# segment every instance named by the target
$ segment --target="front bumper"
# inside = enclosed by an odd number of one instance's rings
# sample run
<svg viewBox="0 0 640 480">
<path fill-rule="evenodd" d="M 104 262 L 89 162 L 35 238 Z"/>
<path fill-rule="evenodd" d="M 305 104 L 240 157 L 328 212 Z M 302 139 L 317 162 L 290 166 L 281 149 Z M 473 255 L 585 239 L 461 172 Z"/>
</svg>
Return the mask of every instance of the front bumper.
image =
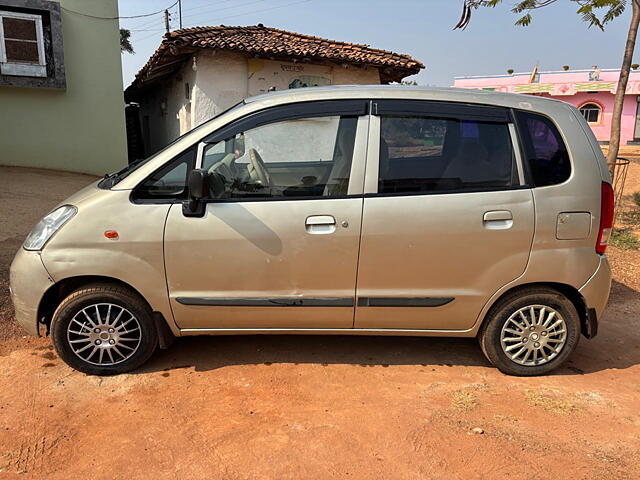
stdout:
<svg viewBox="0 0 640 480">
<path fill-rule="evenodd" d="M 26 251 L 22 247 L 15 256 L 10 269 L 10 291 L 15 310 L 15 316 L 17 321 L 29 334 L 39 336 L 38 321 L 38 307 L 45 292 L 54 284 L 43 264 L 39 252 Z"/>
<path fill-rule="evenodd" d="M 601 256 L 599 265 L 595 272 L 592 276 L 579 290 L 585 301 L 588 314 L 588 323 L 590 324 L 591 338 L 597 333 L 597 319 L 601 319 L 609 298 L 612 276 L 610 267 L 606 256 Z"/>
</svg>

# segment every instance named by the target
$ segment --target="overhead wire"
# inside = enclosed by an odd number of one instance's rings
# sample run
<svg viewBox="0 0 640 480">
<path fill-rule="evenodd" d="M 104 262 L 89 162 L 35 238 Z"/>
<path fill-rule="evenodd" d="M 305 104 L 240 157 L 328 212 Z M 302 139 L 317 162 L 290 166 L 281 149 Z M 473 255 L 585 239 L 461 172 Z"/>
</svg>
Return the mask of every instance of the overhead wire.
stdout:
<svg viewBox="0 0 640 480">
<path fill-rule="evenodd" d="M 263 0 L 253 0 L 251 1 L 239 4 L 212 10 L 210 12 L 215 12 L 237 8 L 258 3 L 262 3 L 265 1 Z M 187 15 L 183 15 L 183 19 L 186 18 L 190 18 L 207 14 L 208 12 L 200 12 L 198 13 L 194 13 Z"/>
<path fill-rule="evenodd" d="M 207 2 L 206 4 L 200 5 L 193 7 L 183 9 L 183 13 L 198 10 L 204 9 L 221 4 L 228 3 L 235 0 L 221 0 L 221 1 L 210 3 L 212 2 Z"/>
<path fill-rule="evenodd" d="M 163 13 L 166 10 L 172 8 L 178 4 L 180 0 L 176 0 L 172 5 L 161 10 L 155 12 L 144 14 L 129 16 L 103 17 L 84 13 L 61 6 L 61 10 L 78 15 L 96 19 L 110 20 L 133 19 L 147 17 Z"/>
<path fill-rule="evenodd" d="M 185 12 L 191 12 L 197 10 L 206 9 L 210 9 L 215 6 L 221 4 L 228 3 L 236 0 L 222 0 L 218 2 L 207 2 L 206 4 L 193 7 L 189 8 L 183 8 L 182 12 L 184 17 Z M 132 25 L 130 29 L 132 31 L 144 31 L 144 28 L 162 20 L 154 19 L 150 21 L 145 21 L 141 23 Z M 176 5 L 176 11 L 178 8 Z"/>
<path fill-rule="evenodd" d="M 155 24 L 162 23 L 163 20 L 160 18 L 155 18 L 151 20 L 144 21 L 141 23 L 134 23 L 133 25 L 129 25 L 130 28 L 127 28 L 131 31 L 142 31 L 147 28 Z M 178 8 L 177 4 L 173 4 L 176 10 L 176 14 L 178 12 Z"/>
<path fill-rule="evenodd" d="M 139 32 L 161 32 L 165 31 L 163 19 L 156 19 L 149 22 L 145 22 L 141 24 L 135 25 L 127 29 L 132 33 Z M 173 20 L 178 19 L 179 13 L 179 7 L 174 3 L 174 11 L 170 11 L 170 25 Z M 150 28 L 155 25 L 159 25 L 155 28 Z"/>
<path fill-rule="evenodd" d="M 301 0 L 299 1 L 293 2 L 262 9 L 255 10 L 238 14 L 230 15 L 224 17 L 216 18 L 216 22 L 219 20 L 225 20 L 231 18 L 235 18 L 243 16 L 250 15 L 257 13 L 260 13 L 277 9 L 309 2 L 313 0 Z M 203 20 L 208 21 L 209 20 Z"/>
<path fill-rule="evenodd" d="M 284 4 L 262 9 L 254 10 L 237 14 L 224 16 L 225 17 L 216 17 L 215 22 L 222 20 L 255 14 L 256 13 L 260 13 L 277 9 L 301 4 L 310 2 L 313 0 L 300 0 L 290 3 Z M 158 28 L 152 34 L 141 37 L 136 40 L 140 42 L 144 41 L 157 35 L 158 32 L 163 32 L 164 29 Z M 209 22 L 209 20 L 203 20 L 199 23 L 205 22 Z M 183 28 L 188 28 L 188 25 L 183 25 Z M 183 19 L 184 21 L 184 14 Z"/>
</svg>

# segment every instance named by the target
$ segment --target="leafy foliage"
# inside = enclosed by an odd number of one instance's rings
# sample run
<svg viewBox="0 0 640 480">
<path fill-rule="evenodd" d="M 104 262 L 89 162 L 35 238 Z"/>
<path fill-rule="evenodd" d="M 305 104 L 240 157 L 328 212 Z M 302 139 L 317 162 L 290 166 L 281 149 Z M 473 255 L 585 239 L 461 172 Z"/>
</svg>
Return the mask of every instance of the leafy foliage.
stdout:
<svg viewBox="0 0 640 480">
<path fill-rule="evenodd" d="M 594 26 L 603 30 L 605 25 L 624 13 L 628 0 L 566 0 L 576 4 L 578 8 L 576 12 L 589 27 Z M 532 12 L 537 9 L 556 3 L 559 0 L 517 0 L 511 11 L 521 16 L 515 21 L 515 25 L 526 26 L 530 25 L 533 19 Z M 471 10 L 483 7 L 495 7 L 503 2 L 503 0 L 465 0 L 463 7 L 463 13 L 461 18 L 455 28 L 465 29 L 471 19 Z"/>
<path fill-rule="evenodd" d="M 132 45 L 130 41 L 131 32 L 127 29 L 122 29 L 121 27 L 120 32 L 120 45 L 121 53 L 126 52 L 131 54 L 135 53 Z"/>
</svg>

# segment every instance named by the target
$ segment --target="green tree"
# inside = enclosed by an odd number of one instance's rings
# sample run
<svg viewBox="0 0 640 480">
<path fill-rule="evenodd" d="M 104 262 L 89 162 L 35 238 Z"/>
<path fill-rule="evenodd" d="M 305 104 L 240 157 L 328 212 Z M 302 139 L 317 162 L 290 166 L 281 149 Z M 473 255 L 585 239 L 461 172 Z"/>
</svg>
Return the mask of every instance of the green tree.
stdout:
<svg viewBox="0 0 640 480">
<path fill-rule="evenodd" d="M 616 92 L 607 160 L 609 164 L 613 165 L 619 152 L 620 142 L 621 121 L 624 96 L 628 82 L 633 54 L 640 20 L 640 0 L 564 0 L 572 2 L 578 7 L 576 12 L 589 27 L 594 26 L 603 30 L 607 24 L 624 13 L 629 2 L 632 4 L 632 16 L 627 36 L 618 85 Z M 559 0 L 517 0 L 511 11 L 519 16 L 515 25 L 528 26 L 533 20 L 532 14 L 534 10 L 556 3 Z M 454 29 L 464 29 L 470 23 L 472 11 L 481 7 L 495 7 L 504 0 L 464 0 L 462 16 Z"/>
<path fill-rule="evenodd" d="M 133 48 L 130 42 L 130 38 L 131 34 L 130 30 L 120 28 L 120 46 L 121 52 L 126 52 L 131 54 L 135 53 Z"/>
</svg>

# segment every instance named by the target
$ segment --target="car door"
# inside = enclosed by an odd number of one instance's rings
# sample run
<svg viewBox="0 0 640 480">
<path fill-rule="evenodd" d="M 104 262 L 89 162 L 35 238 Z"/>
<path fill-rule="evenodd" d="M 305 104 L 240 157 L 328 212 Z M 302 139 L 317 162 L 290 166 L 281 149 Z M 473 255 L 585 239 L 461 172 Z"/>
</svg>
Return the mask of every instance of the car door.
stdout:
<svg viewBox="0 0 640 480">
<path fill-rule="evenodd" d="M 380 101 L 374 103 L 370 132 L 357 289 L 356 328 L 415 329 L 458 331 L 470 329 L 474 324 L 484 304 L 499 288 L 520 276 L 526 269 L 534 230 L 534 208 L 531 190 L 524 184 L 519 152 L 510 113 L 507 109 L 440 102 L 400 101 Z"/>
<path fill-rule="evenodd" d="M 208 171 L 216 179 L 218 187 L 206 201 L 204 217 L 185 217 L 181 204 L 174 204 L 168 214 L 165 232 L 165 261 L 169 296 L 176 322 L 181 329 L 254 329 L 353 328 L 356 274 L 363 199 L 364 167 L 368 129 L 367 101 L 340 101 L 336 102 L 315 102 L 277 107 L 241 119 L 211 135 L 200 144 L 198 166 Z"/>
</svg>

